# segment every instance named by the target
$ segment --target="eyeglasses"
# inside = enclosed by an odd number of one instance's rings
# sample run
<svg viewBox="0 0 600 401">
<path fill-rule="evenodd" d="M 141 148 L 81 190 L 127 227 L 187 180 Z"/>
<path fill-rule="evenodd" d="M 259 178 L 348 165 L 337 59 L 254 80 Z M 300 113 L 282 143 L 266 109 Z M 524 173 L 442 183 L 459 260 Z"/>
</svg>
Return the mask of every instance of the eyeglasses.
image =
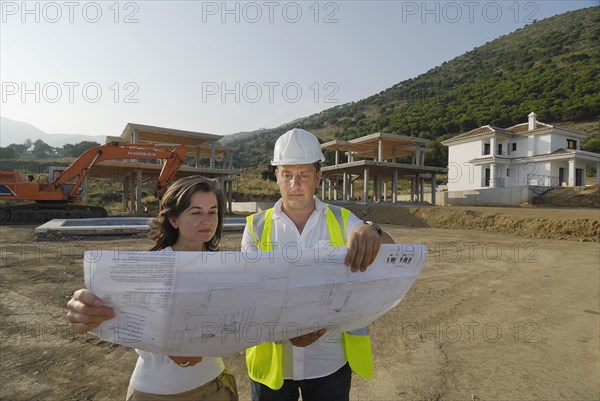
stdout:
<svg viewBox="0 0 600 401">
<path fill-rule="evenodd" d="M 306 183 L 309 182 L 314 181 L 316 170 L 310 171 L 300 171 L 299 173 L 295 174 L 290 171 L 284 171 L 278 176 L 285 182 L 290 182 L 294 179 L 294 182 Z"/>
</svg>

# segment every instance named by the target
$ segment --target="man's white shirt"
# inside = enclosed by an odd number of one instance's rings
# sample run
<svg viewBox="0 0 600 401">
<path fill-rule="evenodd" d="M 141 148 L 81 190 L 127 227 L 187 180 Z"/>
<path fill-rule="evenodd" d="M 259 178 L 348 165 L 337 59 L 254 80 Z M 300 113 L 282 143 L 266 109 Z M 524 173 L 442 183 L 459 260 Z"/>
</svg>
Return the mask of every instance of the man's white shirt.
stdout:
<svg viewBox="0 0 600 401">
<path fill-rule="evenodd" d="M 343 344 L 342 334 L 330 326 L 327 333 L 316 342 L 306 347 L 295 347 L 288 341 L 283 341 L 283 374 L 285 379 L 302 380 L 324 377 L 338 370 L 347 362 Z M 319 242 L 329 241 L 329 232 L 326 220 L 327 206 L 314 196 L 315 209 L 309 218 L 301 234 L 289 217 L 283 213 L 281 207 L 282 203 L 281 199 L 274 205 L 271 240 L 274 250 L 282 249 L 292 242 L 296 248 L 306 249 L 318 246 Z M 257 251 L 257 249 L 247 225 L 242 238 L 242 251 Z M 364 222 L 351 213 L 346 226 L 346 240 L 353 231 Z"/>
</svg>

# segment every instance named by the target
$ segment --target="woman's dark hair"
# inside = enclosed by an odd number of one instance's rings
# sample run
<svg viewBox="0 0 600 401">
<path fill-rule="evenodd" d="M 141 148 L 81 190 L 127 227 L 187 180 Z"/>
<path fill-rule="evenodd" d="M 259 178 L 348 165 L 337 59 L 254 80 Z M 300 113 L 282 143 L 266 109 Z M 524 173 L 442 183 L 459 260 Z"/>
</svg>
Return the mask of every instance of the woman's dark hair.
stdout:
<svg viewBox="0 0 600 401">
<path fill-rule="evenodd" d="M 217 200 L 218 210 L 218 222 L 215 234 L 210 240 L 205 243 L 205 247 L 207 251 L 216 251 L 222 235 L 225 202 L 223 194 L 220 190 L 218 181 L 199 176 L 190 176 L 178 180 L 171 184 L 163 196 L 160 203 L 160 211 L 157 217 L 150 222 L 150 227 L 149 238 L 155 242 L 151 251 L 161 250 L 174 244 L 178 240 L 179 231 L 173 227 L 169 221 L 169 218 L 176 218 L 190 206 L 192 196 L 195 192 L 200 191 L 215 194 Z"/>
</svg>

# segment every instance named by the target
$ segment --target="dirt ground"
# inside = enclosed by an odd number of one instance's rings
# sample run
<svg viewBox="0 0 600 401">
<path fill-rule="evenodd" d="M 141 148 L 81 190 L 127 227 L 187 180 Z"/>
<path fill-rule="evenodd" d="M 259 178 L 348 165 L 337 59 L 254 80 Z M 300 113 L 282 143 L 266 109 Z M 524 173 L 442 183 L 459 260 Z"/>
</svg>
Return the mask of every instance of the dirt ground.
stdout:
<svg viewBox="0 0 600 401">
<path fill-rule="evenodd" d="M 356 212 L 389 225 L 384 226 L 398 242 L 426 243 L 430 252 L 422 274 L 401 304 L 370 326 L 376 375 L 371 381 L 354 377 L 350 399 L 379 401 L 398 400 L 600 400 L 600 247 L 598 243 L 600 220 L 599 209 L 491 208 L 396 208 L 384 210 L 376 208 Z M 0 400 L 123 400 L 136 357 L 134 350 L 100 341 L 92 336 L 70 334 L 66 325 L 66 303 L 73 291 L 83 285 L 82 256 L 84 249 L 147 249 L 150 243 L 143 237 L 65 238 L 36 240 L 33 235 L 35 226 L 0 226 Z M 249 400 L 249 388 L 242 354 L 225 357 L 225 363 L 237 377 L 241 400 Z M 226 249 L 235 249 L 242 234 L 228 234 Z"/>
</svg>

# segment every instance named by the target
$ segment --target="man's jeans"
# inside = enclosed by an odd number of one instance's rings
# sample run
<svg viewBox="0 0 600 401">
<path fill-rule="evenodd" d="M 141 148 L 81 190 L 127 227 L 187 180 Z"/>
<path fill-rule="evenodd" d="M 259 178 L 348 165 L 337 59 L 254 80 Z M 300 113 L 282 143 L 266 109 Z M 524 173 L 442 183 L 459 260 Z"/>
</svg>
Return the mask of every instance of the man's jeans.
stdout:
<svg viewBox="0 0 600 401">
<path fill-rule="evenodd" d="M 293 381 L 295 380 L 284 380 L 283 386 L 278 390 L 273 390 L 262 384 L 251 380 L 252 401 L 298 401 L 300 389 L 303 401 L 349 401 L 352 371 L 347 363 L 341 369 L 327 376 L 321 378 Z"/>
</svg>

